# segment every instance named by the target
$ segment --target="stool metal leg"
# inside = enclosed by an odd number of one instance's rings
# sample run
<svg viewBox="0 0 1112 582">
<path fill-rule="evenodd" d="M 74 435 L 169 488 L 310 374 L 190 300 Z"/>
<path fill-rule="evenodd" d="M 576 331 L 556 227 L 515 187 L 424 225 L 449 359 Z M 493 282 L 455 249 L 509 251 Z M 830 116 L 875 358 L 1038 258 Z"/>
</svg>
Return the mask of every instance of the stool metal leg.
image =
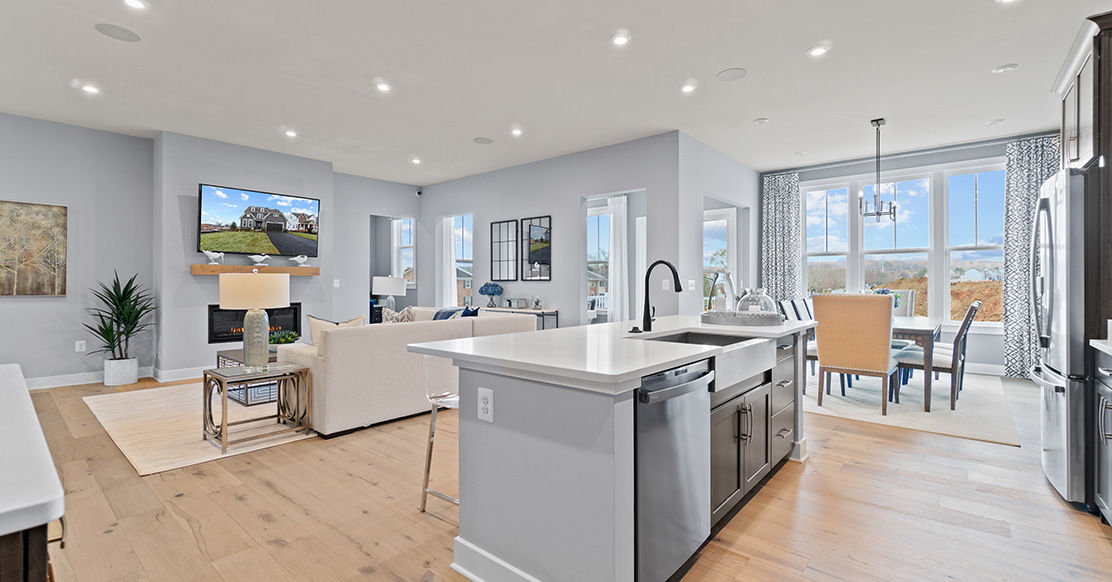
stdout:
<svg viewBox="0 0 1112 582">
<path fill-rule="evenodd" d="M 429 485 L 431 466 L 435 435 L 435 429 L 439 406 L 434 402 L 432 406 L 428 439 L 421 497 L 419 509 L 422 513 L 426 511 L 427 497 L 431 494 L 452 503 L 459 504 L 459 500 L 437 491 L 430 489 Z"/>
</svg>

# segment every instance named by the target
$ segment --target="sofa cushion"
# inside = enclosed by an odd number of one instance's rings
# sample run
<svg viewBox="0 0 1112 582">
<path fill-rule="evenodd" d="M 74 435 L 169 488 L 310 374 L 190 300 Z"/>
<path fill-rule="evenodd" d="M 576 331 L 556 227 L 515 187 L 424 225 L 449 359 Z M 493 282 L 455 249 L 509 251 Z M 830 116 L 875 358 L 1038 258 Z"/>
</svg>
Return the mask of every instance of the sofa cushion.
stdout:
<svg viewBox="0 0 1112 582">
<path fill-rule="evenodd" d="M 410 305 L 398 312 L 385 307 L 382 312 L 382 323 L 406 323 L 415 321 L 415 314 L 413 309 Z"/>
<path fill-rule="evenodd" d="M 324 329 L 339 327 L 352 327 L 365 325 L 365 317 L 361 316 L 342 322 L 335 322 L 311 315 L 307 315 L 309 326 L 309 343 L 312 344 L 320 339 L 320 332 Z"/>
</svg>

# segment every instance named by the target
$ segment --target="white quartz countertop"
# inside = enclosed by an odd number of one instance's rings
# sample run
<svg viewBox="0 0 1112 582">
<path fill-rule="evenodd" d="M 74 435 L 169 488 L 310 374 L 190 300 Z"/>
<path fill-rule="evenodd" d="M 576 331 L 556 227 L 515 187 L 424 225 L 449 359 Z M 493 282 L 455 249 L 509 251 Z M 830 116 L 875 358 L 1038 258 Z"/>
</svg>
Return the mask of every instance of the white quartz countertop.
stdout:
<svg viewBox="0 0 1112 582">
<path fill-rule="evenodd" d="M 43 525 L 62 516 L 64 507 L 64 493 L 56 470 L 19 366 L 15 364 L 0 365 L 0 409 L 3 413 L 3 420 L 0 424 L 0 536 Z"/>
<path fill-rule="evenodd" d="M 1094 348 L 1108 355 L 1112 355 L 1112 342 L 1106 339 L 1091 339 L 1089 343 Z"/>
<path fill-rule="evenodd" d="M 813 328 L 813 321 L 789 321 L 777 326 L 730 326 L 705 324 L 695 316 L 661 316 L 654 321 L 652 333 L 629 334 L 635 322 L 630 321 L 560 328 L 538 331 L 410 344 L 408 351 L 453 359 L 461 367 L 515 374 L 522 377 L 561 383 L 598 391 L 616 394 L 636 388 L 643 376 L 721 354 L 722 347 L 646 340 L 650 338 L 690 331 L 748 338 L 778 338 Z"/>
</svg>

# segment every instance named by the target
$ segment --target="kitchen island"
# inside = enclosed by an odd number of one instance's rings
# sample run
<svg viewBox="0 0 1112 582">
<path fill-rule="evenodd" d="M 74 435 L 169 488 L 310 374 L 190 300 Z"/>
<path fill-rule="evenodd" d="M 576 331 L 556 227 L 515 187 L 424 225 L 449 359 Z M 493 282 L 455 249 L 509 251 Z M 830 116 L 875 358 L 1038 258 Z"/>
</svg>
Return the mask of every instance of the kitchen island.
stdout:
<svg viewBox="0 0 1112 582">
<path fill-rule="evenodd" d="M 690 423 L 705 451 L 701 474 L 660 475 L 683 485 L 677 495 L 705 503 L 705 514 L 693 530 L 709 537 L 711 521 L 731 514 L 711 505 L 712 496 L 737 504 L 766 479 L 784 456 L 800 462 L 807 457 L 801 403 L 806 334 L 814 322 L 786 322 L 782 325 L 742 327 L 703 324 L 698 316 L 658 317 L 651 333 L 630 334 L 630 321 L 409 345 L 410 351 L 452 359 L 459 368 L 460 401 L 459 438 L 460 531 L 455 541 L 453 568 L 474 580 L 630 580 L 651 578 L 638 575 L 638 525 L 650 512 L 638 504 L 637 402 L 644 378 L 686 366 L 709 366 L 718 377 L 710 390 L 733 390 L 728 403 L 703 394 L 706 417 L 726 406 L 730 427 L 725 444 L 712 442 L 715 421 L 705 418 Z M 710 476 L 710 465 L 734 454 L 736 491 L 729 491 L 728 478 Z M 763 465 L 745 462 L 743 448 L 761 441 Z M 762 393 L 764 417 L 744 402 Z M 774 414 L 786 427 L 772 433 Z"/>
</svg>

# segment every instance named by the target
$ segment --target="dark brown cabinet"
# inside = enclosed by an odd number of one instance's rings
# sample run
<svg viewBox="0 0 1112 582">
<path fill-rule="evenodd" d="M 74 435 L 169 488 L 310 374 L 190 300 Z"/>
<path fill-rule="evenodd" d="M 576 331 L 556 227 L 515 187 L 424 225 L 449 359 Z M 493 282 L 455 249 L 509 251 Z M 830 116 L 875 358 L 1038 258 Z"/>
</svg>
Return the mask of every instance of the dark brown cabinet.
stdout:
<svg viewBox="0 0 1112 582">
<path fill-rule="evenodd" d="M 770 385 L 766 384 L 747 393 L 743 397 L 741 416 L 744 423 L 741 440 L 742 448 L 742 475 L 746 491 L 750 490 L 771 471 L 771 454 L 769 436 L 771 397 Z"/>
<path fill-rule="evenodd" d="M 711 495 L 712 523 L 725 514 L 745 493 L 742 477 L 742 448 L 741 444 L 742 428 L 741 408 L 744 398 L 740 396 L 712 410 L 710 420 L 711 442 Z"/>
<path fill-rule="evenodd" d="M 1112 523 L 1112 356 L 1098 350 L 1096 354 L 1095 387 L 1096 410 L 1095 435 L 1095 504 L 1106 521 Z"/>
</svg>

